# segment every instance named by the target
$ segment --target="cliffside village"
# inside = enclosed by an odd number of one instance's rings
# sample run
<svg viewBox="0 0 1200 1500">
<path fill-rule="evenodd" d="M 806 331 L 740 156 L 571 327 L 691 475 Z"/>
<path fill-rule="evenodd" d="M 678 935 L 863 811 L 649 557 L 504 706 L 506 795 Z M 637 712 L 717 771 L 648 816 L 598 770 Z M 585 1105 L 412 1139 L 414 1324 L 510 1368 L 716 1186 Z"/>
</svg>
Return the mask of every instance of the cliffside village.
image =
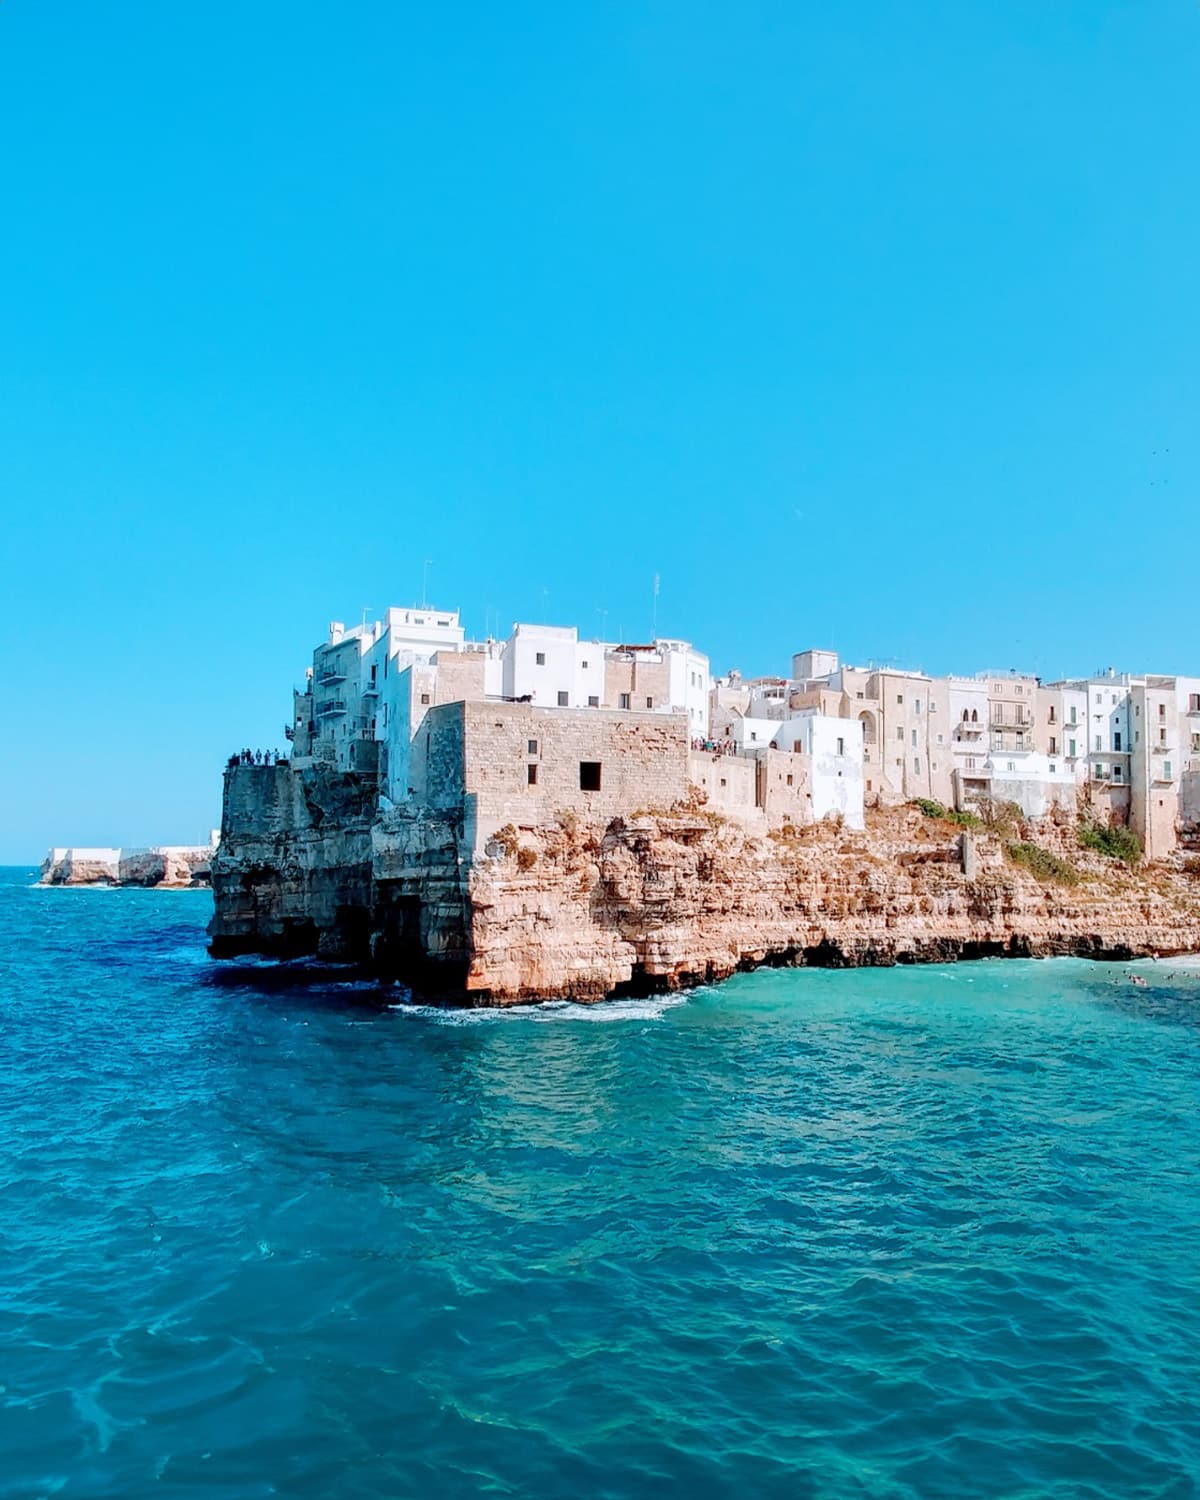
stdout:
<svg viewBox="0 0 1200 1500">
<path fill-rule="evenodd" d="M 390 607 L 381 619 L 348 629 L 335 622 L 295 696 L 291 761 L 296 769 L 321 764 L 376 779 L 381 809 L 465 809 L 480 840 L 507 824 L 532 825 L 566 815 L 610 817 L 692 800 L 751 829 L 780 830 L 839 814 L 850 827 L 862 827 L 865 806 L 927 798 L 964 811 L 991 801 L 1016 803 L 1029 818 L 1071 810 L 1133 828 L 1150 858 L 1163 858 L 1200 826 L 1200 678 L 1115 673 L 1051 683 L 1012 671 L 941 677 L 894 668 L 844 665 L 832 650 L 805 650 L 793 656 L 789 675 L 744 679 L 736 672 L 714 679 L 707 656 L 682 639 L 658 639 L 641 645 L 580 639 L 576 628 L 518 624 L 506 640 L 467 641 L 457 611 Z"/>
</svg>

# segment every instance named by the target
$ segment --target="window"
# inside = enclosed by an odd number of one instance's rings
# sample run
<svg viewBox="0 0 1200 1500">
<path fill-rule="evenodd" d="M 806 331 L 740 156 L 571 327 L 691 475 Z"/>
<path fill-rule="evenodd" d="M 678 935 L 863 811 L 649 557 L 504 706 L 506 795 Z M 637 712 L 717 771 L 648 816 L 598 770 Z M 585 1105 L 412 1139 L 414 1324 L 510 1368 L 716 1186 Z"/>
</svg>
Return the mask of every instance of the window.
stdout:
<svg viewBox="0 0 1200 1500">
<path fill-rule="evenodd" d="M 914 701 L 914 710 L 915 714 L 919 715 L 921 711 L 921 701 L 919 698 Z"/>
<path fill-rule="evenodd" d="M 975 761 L 973 757 L 967 757 L 965 761 L 965 768 L 969 770 L 975 769 Z"/>
<path fill-rule="evenodd" d="M 903 694 L 897 694 L 897 704 L 902 706 L 904 702 Z"/>
<path fill-rule="evenodd" d="M 1012 762 L 1007 762 L 1007 769 L 1010 773 L 1015 771 L 1015 764 Z"/>
<path fill-rule="evenodd" d="M 944 736 L 940 732 L 937 736 L 937 743 L 941 745 L 944 741 Z"/>
<path fill-rule="evenodd" d="M 1200 752 L 1200 734 L 1193 733 L 1191 736 L 1191 749 L 1194 754 Z"/>
<path fill-rule="evenodd" d="M 726 778 L 722 777 L 719 783 L 721 787 L 727 787 L 727 782 Z"/>
<path fill-rule="evenodd" d="M 1072 725 L 1075 725 L 1077 721 L 1077 708 L 1073 706 L 1070 711 L 1070 721 Z"/>
<path fill-rule="evenodd" d="M 652 696 L 647 696 L 646 701 L 646 707 L 648 710 L 653 709 L 654 705 L 654 701 Z"/>
<path fill-rule="evenodd" d="M 630 694 L 628 693 L 621 693 L 619 696 L 619 705 L 621 709 L 629 709 L 631 705 Z"/>
<path fill-rule="evenodd" d="M 430 693 L 422 693 L 420 699 L 422 705 L 428 705 L 430 702 Z"/>
<path fill-rule="evenodd" d="M 538 755 L 538 743 L 537 739 L 529 739 L 527 742 L 527 753 L 530 755 Z"/>
<path fill-rule="evenodd" d="M 757 731 L 750 731 L 750 740 L 753 742 L 757 741 Z"/>
<path fill-rule="evenodd" d="M 844 754 L 844 737 L 838 737 L 836 742 L 837 746 L 837 753 L 839 756 Z"/>
<path fill-rule="evenodd" d="M 1053 754 L 1057 753 L 1057 742 L 1056 738 L 1052 736 L 1049 741 L 1049 753 L 1053 755 Z"/>
<path fill-rule="evenodd" d="M 1052 705 L 1049 709 L 1048 721 L 1050 724 L 1054 724 L 1056 720 L 1056 715 L 1054 706 Z"/>
<path fill-rule="evenodd" d="M 901 726 L 897 728 L 896 735 L 898 741 L 903 743 L 904 735 L 903 727 Z"/>
<path fill-rule="evenodd" d="M 569 705 L 569 695 L 567 691 L 560 690 L 557 694 L 557 705 L 561 707 L 565 707 Z"/>
<path fill-rule="evenodd" d="M 546 664 L 546 656 L 544 652 L 536 652 L 536 665 L 543 666 Z"/>
<path fill-rule="evenodd" d="M 971 714 L 971 723 L 978 723 L 978 713 L 976 709 L 972 709 Z"/>
<path fill-rule="evenodd" d="M 581 664 L 583 670 L 588 670 L 589 664 L 587 660 L 583 660 Z"/>
<path fill-rule="evenodd" d="M 1160 728 L 1159 733 L 1159 745 L 1165 746 L 1167 737 L 1165 728 Z"/>
<path fill-rule="evenodd" d="M 1114 750 L 1119 752 L 1122 748 L 1120 732 L 1114 732 Z"/>
<path fill-rule="evenodd" d="M 1101 748 L 1101 736 L 1096 734 L 1095 739 L 1095 749 L 1098 753 Z"/>
<path fill-rule="evenodd" d="M 914 772 L 918 774 L 920 773 L 921 766 L 919 757 L 914 757 Z"/>
<path fill-rule="evenodd" d="M 793 775 L 789 773 L 786 778 L 786 783 L 789 787 L 793 785 Z"/>
<path fill-rule="evenodd" d="M 1169 760 L 1164 762 L 1164 777 L 1168 781 L 1172 779 L 1172 765 Z"/>
<path fill-rule="evenodd" d="M 1051 774 L 1056 774 L 1057 769 L 1055 764 L 1052 761 L 1049 765 L 1049 770 Z"/>
<path fill-rule="evenodd" d="M 581 761 L 579 771 L 579 786 L 582 791 L 599 791 L 601 787 L 601 762 Z"/>
<path fill-rule="evenodd" d="M 1189 695 L 1188 712 L 1193 713 L 1200 712 L 1200 693 L 1194 693 Z"/>
<path fill-rule="evenodd" d="M 915 748 L 917 744 L 917 732 L 915 728 L 911 732 L 911 742 L 913 747 Z"/>
<path fill-rule="evenodd" d="M 1073 738 L 1068 741 L 1068 756 L 1073 759 L 1077 757 L 1077 741 Z"/>
<path fill-rule="evenodd" d="M 595 695 L 590 695 L 588 699 L 588 706 L 595 708 L 599 706 L 599 698 Z"/>
<path fill-rule="evenodd" d="M 538 767 L 536 763 L 531 763 L 527 765 L 527 784 L 532 786 L 537 784 L 538 776 Z"/>
<path fill-rule="evenodd" d="M 1118 765 L 1113 766 L 1112 779 L 1117 782 L 1122 781 L 1122 768 Z"/>
</svg>

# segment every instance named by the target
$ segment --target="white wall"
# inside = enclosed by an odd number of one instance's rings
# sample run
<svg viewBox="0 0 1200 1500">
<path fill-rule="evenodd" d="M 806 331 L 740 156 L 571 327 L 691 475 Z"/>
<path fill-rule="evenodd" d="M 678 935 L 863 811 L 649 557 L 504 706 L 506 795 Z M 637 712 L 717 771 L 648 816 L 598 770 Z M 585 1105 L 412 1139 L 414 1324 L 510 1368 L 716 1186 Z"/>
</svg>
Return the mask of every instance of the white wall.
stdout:
<svg viewBox="0 0 1200 1500">
<path fill-rule="evenodd" d="M 567 693 L 567 706 L 580 706 L 575 703 L 577 664 L 577 630 L 573 627 L 537 626 L 517 623 L 504 647 L 503 696 L 519 699 L 528 696 L 535 705 L 541 707 L 559 707 L 559 693 Z M 540 654 L 544 659 L 542 663 L 537 662 Z"/>
<path fill-rule="evenodd" d="M 709 659 L 685 641 L 661 640 L 656 643 L 664 655 L 669 668 L 669 709 L 686 713 L 690 735 L 707 737 L 709 725 L 709 694 L 711 679 Z"/>
<path fill-rule="evenodd" d="M 1016 803 L 1027 817 L 1043 817 L 1055 807 L 1073 809 L 1076 804 L 1076 785 L 1074 769 L 1063 755 L 1051 757 L 1039 752 L 1007 751 L 1000 750 L 992 753 L 988 763 L 992 773 L 990 794 L 994 802 L 1010 801 Z"/>
<path fill-rule="evenodd" d="M 811 788 L 813 817 L 818 820 L 832 813 L 840 813 L 850 828 L 864 828 L 864 778 L 862 726 L 858 718 L 825 715 L 813 710 L 800 712 L 783 724 L 775 726 L 775 738 L 779 748 L 807 754 L 811 761 Z"/>
</svg>

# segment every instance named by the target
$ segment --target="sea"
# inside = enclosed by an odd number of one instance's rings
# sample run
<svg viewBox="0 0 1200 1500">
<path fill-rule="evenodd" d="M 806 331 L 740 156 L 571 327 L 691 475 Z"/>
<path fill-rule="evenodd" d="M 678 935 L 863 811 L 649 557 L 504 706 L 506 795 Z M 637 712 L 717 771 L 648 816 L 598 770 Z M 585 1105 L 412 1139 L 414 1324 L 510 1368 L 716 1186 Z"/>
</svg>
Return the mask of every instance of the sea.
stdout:
<svg viewBox="0 0 1200 1500">
<path fill-rule="evenodd" d="M 33 869 L 5 869 L 0 889 L 0 1497 L 332 1497 L 590 1497 L 600 1500 L 1006 1497 L 1094 1500 L 1196 1496 L 1200 1487 L 1200 968 L 1180 959 L 1133 965 L 1016 961 L 858 971 L 762 970 L 680 996 L 599 1004 L 439 1011 L 338 967 L 211 961 L 206 955 L 207 892 L 36 888 Z"/>
</svg>

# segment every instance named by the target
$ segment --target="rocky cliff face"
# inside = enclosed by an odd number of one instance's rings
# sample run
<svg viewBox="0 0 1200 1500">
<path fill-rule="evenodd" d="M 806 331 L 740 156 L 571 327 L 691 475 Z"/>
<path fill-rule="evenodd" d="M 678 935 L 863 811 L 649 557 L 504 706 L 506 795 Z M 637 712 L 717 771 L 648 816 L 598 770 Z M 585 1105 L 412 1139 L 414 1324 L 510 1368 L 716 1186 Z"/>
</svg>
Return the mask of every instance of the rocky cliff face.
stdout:
<svg viewBox="0 0 1200 1500">
<path fill-rule="evenodd" d="M 432 996 L 478 1003 L 507 1003 L 562 997 L 591 1000 L 626 991 L 666 989 L 720 978 L 758 964 L 885 964 L 1002 955 L 1078 954 L 1111 958 L 1200 950 L 1200 884 L 1178 867 L 1137 870 L 1080 849 L 1073 819 L 1024 829 L 1020 835 L 1059 858 L 1058 879 L 1039 878 L 1005 854 L 1005 836 L 963 831 L 907 808 L 871 814 L 865 833 L 818 825 L 795 837 L 751 837 L 731 823 L 696 810 L 649 814 L 592 826 L 567 815 L 547 826 L 503 830 L 476 853 L 461 813 L 413 814 L 397 808 L 378 815 L 366 780 L 284 767 L 239 767 L 227 774 L 224 834 L 213 872 L 216 903 L 211 949 L 218 957 L 251 951 L 357 960 L 413 983 Z"/>
<path fill-rule="evenodd" d="M 496 846 L 472 873 L 469 994 L 503 1002 L 539 995 L 592 999 L 621 990 L 666 988 L 712 980 L 761 964 L 873 965 L 1006 955 L 1074 954 L 1117 958 L 1200 949 L 1200 884 L 1182 872 L 1153 868 L 1138 872 L 1078 848 L 1074 821 L 1024 831 L 1072 867 L 1077 884 L 1043 881 L 1006 857 L 1000 837 L 970 834 L 902 809 L 870 815 L 866 832 L 849 833 L 818 825 L 799 838 L 749 838 L 733 825 L 699 816 L 648 816 L 602 830 L 568 825 L 522 833 L 515 850 Z"/>
</svg>

